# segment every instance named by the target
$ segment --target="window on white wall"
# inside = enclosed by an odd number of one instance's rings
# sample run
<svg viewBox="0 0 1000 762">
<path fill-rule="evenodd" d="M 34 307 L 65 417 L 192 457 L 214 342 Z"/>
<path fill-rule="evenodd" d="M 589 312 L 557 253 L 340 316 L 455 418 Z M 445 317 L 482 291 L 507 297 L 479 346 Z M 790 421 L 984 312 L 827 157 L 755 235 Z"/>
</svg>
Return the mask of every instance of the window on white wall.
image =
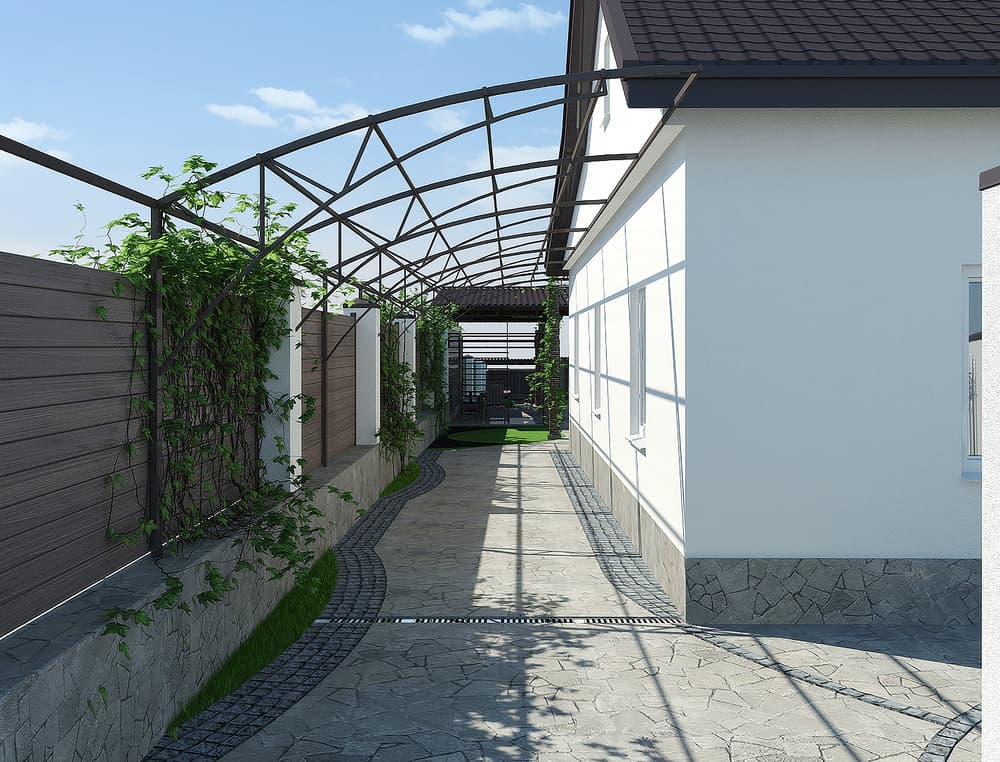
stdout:
<svg viewBox="0 0 1000 762">
<path fill-rule="evenodd" d="M 635 437 L 644 437 L 646 427 L 646 296 L 645 287 L 629 292 L 630 356 L 631 360 L 630 379 L 630 432 Z"/>
<path fill-rule="evenodd" d="M 593 394 L 592 394 L 594 410 L 599 412 L 602 407 L 602 386 L 601 379 L 603 371 L 601 348 L 602 318 L 601 305 L 594 306 L 593 327 Z"/>
<path fill-rule="evenodd" d="M 575 398 L 579 398 L 580 392 L 580 385 L 579 381 L 580 377 L 580 333 L 579 335 L 580 326 L 579 315 L 574 315 L 573 320 L 573 376 L 572 389 Z"/>
<path fill-rule="evenodd" d="M 965 362 L 963 388 L 966 392 L 963 428 L 964 432 L 963 455 L 963 473 L 970 478 L 981 478 L 982 406 L 982 293 L 981 270 L 979 266 L 963 267 L 964 277 L 965 299 L 963 340 L 965 344 Z"/>
</svg>

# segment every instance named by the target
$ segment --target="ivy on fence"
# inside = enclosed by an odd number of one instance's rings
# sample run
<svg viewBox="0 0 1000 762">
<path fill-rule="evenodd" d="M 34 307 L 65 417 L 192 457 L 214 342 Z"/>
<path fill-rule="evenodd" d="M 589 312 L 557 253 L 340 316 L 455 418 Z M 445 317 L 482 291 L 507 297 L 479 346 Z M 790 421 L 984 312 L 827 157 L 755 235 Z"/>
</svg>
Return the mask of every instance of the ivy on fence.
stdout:
<svg viewBox="0 0 1000 762">
<path fill-rule="evenodd" d="M 127 532 L 115 532 L 108 523 L 109 538 L 122 543 L 147 542 L 156 531 L 165 539 L 165 557 L 181 557 L 192 544 L 207 538 L 231 538 L 236 555 L 225 571 L 205 561 L 201 590 L 185 592 L 182 580 L 159 559 L 167 590 L 144 609 L 108 609 L 105 633 L 123 638 L 132 625 L 150 625 L 155 610 L 178 609 L 190 613 L 192 604 L 210 606 L 236 585 L 242 571 L 273 579 L 292 574 L 298 582 L 306 578 L 321 529 L 315 501 L 317 490 L 289 459 L 286 443 L 276 439 L 274 463 L 288 472 L 288 480 L 268 478 L 269 465 L 261 457 L 265 415 L 288 420 L 297 400 L 268 393 L 270 355 L 288 336 L 287 308 L 300 282 L 312 286 L 311 275 L 327 267 L 303 233 L 295 232 L 247 273 L 182 345 L 181 339 L 203 309 L 249 264 L 254 252 L 202 228 L 179 227 L 167 216 L 160 237 L 152 238 L 150 226 L 136 214 L 127 214 L 106 225 L 107 242 L 100 248 L 76 244 L 53 252 L 71 261 L 115 272 L 145 293 L 160 290 L 164 329 L 160 335 L 160 364 L 176 348 L 176 357 L 161 375 L 162 480 L 157 511 Z M 183 179 L 154 166 L 143 176 L 182 190 L 188 207 L 204 217 L 229 204 L 227 223 L 257 221 L 261 203 L 265 204 L 266 242 L 280 236 L 294 207 L 247 195 L 233 195 L 199 188 L 198 181 L 216 166 L 196 155 L 183 164 Z M 122 455 L 132 467 L 142 461 L 152 433 L 147 421 L 157 407 L 149 397 L 137 393 L 132 400 L 132 415 L 146 421 L 143 440 L 125 442 Z M 144 356 L 137 349 L 146 343 L 145 332 L 157 330 L 148 311 L 134 334 L 134 369 L 148 389 Z M 157 256 L 163 273 L 161 286 L 150 280 L 150 262 Z M 329 486 L 329 490 L 353 504 L 353 495 Z M 308 415 L 314 407 L 312 399 L 299 399 Z M 128 657 L 128 645 L 120 639 L 118 649 Z M 116 296 L 125 288 L 124 281 L 116 281 Z"/>
</svg>

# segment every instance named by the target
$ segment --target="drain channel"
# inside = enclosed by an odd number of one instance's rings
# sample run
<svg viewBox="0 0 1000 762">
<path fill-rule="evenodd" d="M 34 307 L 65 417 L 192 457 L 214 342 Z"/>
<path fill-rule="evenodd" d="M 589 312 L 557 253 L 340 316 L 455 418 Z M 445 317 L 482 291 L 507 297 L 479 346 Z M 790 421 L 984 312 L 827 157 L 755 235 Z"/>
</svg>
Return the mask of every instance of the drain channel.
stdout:
<svg viewBox="0 0 1000 762">
<path fill-rule="evenodd" d="M 363 618 L 317 618 L 313 624 L 323 625 L 366 624 L 489 624 L 512 625 L 673 625 L 680 624 L 680 619 L 665 617 L 454 617 L 385 617 Z"/>
</svg>

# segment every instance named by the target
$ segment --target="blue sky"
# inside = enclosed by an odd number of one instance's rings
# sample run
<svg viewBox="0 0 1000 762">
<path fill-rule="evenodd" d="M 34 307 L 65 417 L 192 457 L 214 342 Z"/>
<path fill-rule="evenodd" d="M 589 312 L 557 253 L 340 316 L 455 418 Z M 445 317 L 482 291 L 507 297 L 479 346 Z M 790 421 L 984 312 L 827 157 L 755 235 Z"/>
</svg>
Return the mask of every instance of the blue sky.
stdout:
<svg viewBox="0 0 1000 762">
<path fill-rule="evenodd" d="M 457 0 L 268 3 L 211 0 L 156 4 L 116 1 L 96 3 L 10 3 L 5 9 L 5 43 L 0 52 L 0 132 L 137 188 L 144 186 L 138 175 L 151 164 L 174 166 L 195 152 L 224 165 L 340 121 L 445 94 L 515 80 L 564 72 L 567 0 Z M 68 242 L 81 224 L 72 203 L 80 199 L 88 209 L 89 234 L 112 216 L 135 208 L 4 155 L 0 155 L 0 249 L 29 254 Z M 558 144 L 558 113 L 552 110 L 546 118 L 511 127 L 496 139 L 514 156 L 541 154 Z M 399 126 L 393 140 L 420 142 L 477 116 L 459 108 Z M 469 167 L 478 160 L 471 152 L 454 160 Z"/>
</svg>

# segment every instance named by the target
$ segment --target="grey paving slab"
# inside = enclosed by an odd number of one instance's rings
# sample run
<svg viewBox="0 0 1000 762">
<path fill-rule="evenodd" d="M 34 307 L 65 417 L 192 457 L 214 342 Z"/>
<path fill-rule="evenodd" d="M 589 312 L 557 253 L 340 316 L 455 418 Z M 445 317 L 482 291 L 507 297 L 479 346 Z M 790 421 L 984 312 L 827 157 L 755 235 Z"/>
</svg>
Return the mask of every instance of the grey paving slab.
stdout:
<svg viewBox="0 0 1000 762">
<path fill-rule="evenodd" d="M 647 616 L 651 613 L 618 590 L 603 573 L 551 457 L 549 444 L 515 447 L 484 447 L 442 452 L 437 460 L 448 476 L 434 491 L 411 499 L 376 547 L 386 569 L 389 589 L 381 613 L 398 616 L 584 616 Z"/>
<path fill-rule="evenodd" d="M 805 627 L 735 631 L 696 627 L 683 623 L 620 527 L 563 449 L 542 443 L 512 448 L 480 448 L 441 453 L 424 466 L 443 479 L 432 491 L 417 490 L 371 525 L 353 552 L 384 574 L 384 586 L 366 585 L 342 611 L 370 612 L 380 604 L 379 617 L 657 616 L 662 624 L 372 623 L 370 615 L 353 633 L 351 653 L 320 676 L 276 717 L 266 715 L 252 738 L 231 735 L 225 760 L 587 760 L 632 759 L 701 762 L 938 762 L 979 759 L 979 632 L 939 628 Z M 211 745 L 231 730 L 225 717 L 201 741 Z"/>
</svg>

